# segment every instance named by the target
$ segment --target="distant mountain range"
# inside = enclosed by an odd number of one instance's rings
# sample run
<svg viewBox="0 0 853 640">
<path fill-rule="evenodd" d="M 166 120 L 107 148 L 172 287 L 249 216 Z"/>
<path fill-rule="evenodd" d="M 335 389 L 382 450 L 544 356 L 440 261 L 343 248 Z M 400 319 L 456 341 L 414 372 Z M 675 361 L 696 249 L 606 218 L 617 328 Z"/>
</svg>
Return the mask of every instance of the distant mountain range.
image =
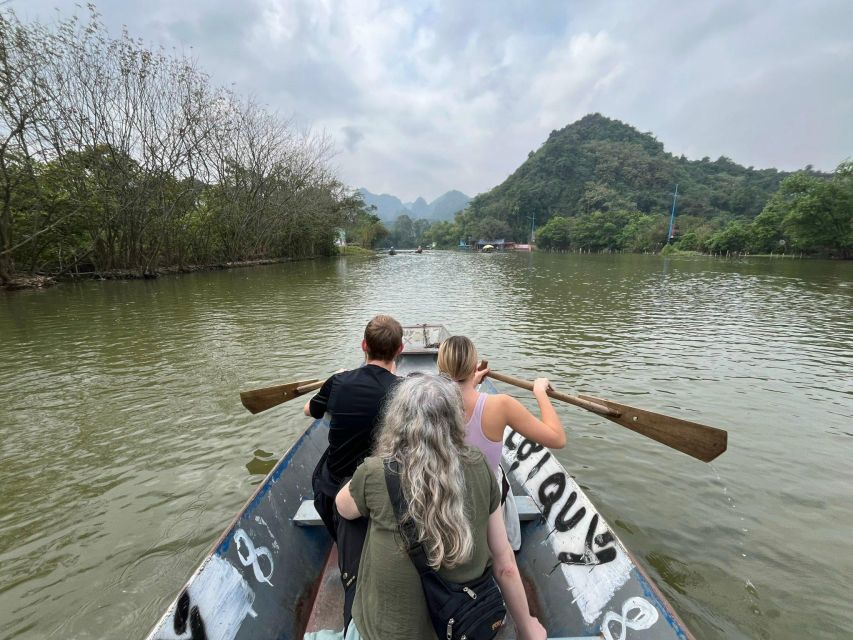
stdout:
<svg viewBox="0 0 853 640">
<path fill-rule="evenodd" d="M 451 190 L 429 203 L 423 197 L 418 197 L 414 202 L 404 203 L 395 196 L 387 194 L 375 194 L 364 188 L 359 188 L 359 192 L 366 205 L 372 205 L 376 207 L 376 213 L 383 222 L 393 223 L 399 215 L 405 214 L 414 219 L 426 219 L 432 221 L 452 220 L 455 214 L 466 207 L 471 198 L 460 191 Z"/>
</svg>

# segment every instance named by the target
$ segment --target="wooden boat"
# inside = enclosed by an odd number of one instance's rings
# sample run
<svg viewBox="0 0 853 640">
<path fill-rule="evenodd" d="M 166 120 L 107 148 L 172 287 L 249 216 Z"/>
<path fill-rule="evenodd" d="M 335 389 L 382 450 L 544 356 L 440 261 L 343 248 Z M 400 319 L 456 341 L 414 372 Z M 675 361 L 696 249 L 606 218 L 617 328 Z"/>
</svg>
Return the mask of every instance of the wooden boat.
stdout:
<svg viewBox="0 0 853 640">
<path fill-rule="evenodd" d="M 312 505 L 311 472 L 327 444 L 327 423 L 317 419 L 285 454 L 230 523 L 148 636 L 148 640 L 300 639 L 305 631 L 342 628 L 342 592 L 335 553 L 330 539 Z M 571 476 L 548 450 L 507 429 L 502 463 L 509 476 L 522 522 L 522 545 L 517 557 L 533 611 L 553 637 L 660 640 L 693 638 L 682 621 L 643 569 L 638 565 Z M 405 328 L 405 349 L 398 362 L 398 374 L 435 371 L 437 348 L 448 332 L 441 325 L 420 325 Z M 498 638 L 515 638 L 514 629 L 509 619 Z M 485 392 L 496 392 L 488 378 L 482 387 Z"/>
</svg>

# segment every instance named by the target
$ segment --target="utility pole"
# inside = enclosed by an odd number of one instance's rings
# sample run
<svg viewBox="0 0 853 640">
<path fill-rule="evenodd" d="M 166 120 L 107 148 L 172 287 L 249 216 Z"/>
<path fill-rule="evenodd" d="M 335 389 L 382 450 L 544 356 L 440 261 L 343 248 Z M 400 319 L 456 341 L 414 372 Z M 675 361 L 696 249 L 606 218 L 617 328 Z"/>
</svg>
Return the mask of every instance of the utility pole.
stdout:
<svg viewBox="0 0 853 640">
<path fill-rule="evenodd" d="M 675 189 L 673 196 L 673 200 L 667 242 L 668 244 L 673 242 L 674 237 L 674 223 L 676 212 L 676 203 L 678 192 L 678 184 L 676 184 Z"/>
</svg>

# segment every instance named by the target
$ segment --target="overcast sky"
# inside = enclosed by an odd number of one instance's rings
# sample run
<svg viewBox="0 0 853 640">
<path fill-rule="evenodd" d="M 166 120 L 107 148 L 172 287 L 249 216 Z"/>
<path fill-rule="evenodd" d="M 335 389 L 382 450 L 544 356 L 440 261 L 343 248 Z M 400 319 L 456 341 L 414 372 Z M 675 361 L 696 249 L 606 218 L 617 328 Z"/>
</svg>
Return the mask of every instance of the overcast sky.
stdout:
<svg viewBox="0 0 853 640">
<path fill-rule="evenodd" d="M 654 133 L 669 151 L 693 158 L 727 156 L 747 166 L 793 169 L 810 164 L 828 171 L 853 154 L 853 0 L 588 1 L 468 2 L 415 1 L 395 4 L 366 0 L 147 0 L 143 2 L 101 0 L 97 5 L 104 23 L 117 36 L 122 26 L 148 42 L 191 53 L 219 84 L 235 84 L 239 92 L 254 95 L 274 110 L 332 136 L 340 150 L 334 161 L 344 182 L 411 200 L 422 194 L 428 201 L 453 188 L 473 196 L 502 182 L 550 133 L 594 110 Z M 54 0 L 10 0 L 20 18 L 53 19 L 55 6 L 65 15 L 79 10 L 73 3 Z"/>
</svg>

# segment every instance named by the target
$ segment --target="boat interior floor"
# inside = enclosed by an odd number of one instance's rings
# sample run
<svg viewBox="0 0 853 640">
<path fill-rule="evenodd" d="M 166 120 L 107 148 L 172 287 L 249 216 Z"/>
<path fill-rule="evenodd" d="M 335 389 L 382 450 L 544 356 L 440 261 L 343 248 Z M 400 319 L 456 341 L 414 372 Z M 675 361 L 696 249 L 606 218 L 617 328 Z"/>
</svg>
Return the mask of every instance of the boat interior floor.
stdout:
<svg viewBox="0 0 853 640">
<path fill-rule="evenodd" d="M 334 545 L 325 566 L 307 625 L 306 632 L 314 632 L 325 629 L 340 630 L 343 626 L 343 594 L 337 557 L 337 549 Z M 517 636 L 515 628 L 509 616 L 506 623 L 496 637 L 497 640 L 515 640 Z M 525 587 L 528 592 L 528 599 L 532 602 L 529 584 L 525 580 Z"/>
</svg>

